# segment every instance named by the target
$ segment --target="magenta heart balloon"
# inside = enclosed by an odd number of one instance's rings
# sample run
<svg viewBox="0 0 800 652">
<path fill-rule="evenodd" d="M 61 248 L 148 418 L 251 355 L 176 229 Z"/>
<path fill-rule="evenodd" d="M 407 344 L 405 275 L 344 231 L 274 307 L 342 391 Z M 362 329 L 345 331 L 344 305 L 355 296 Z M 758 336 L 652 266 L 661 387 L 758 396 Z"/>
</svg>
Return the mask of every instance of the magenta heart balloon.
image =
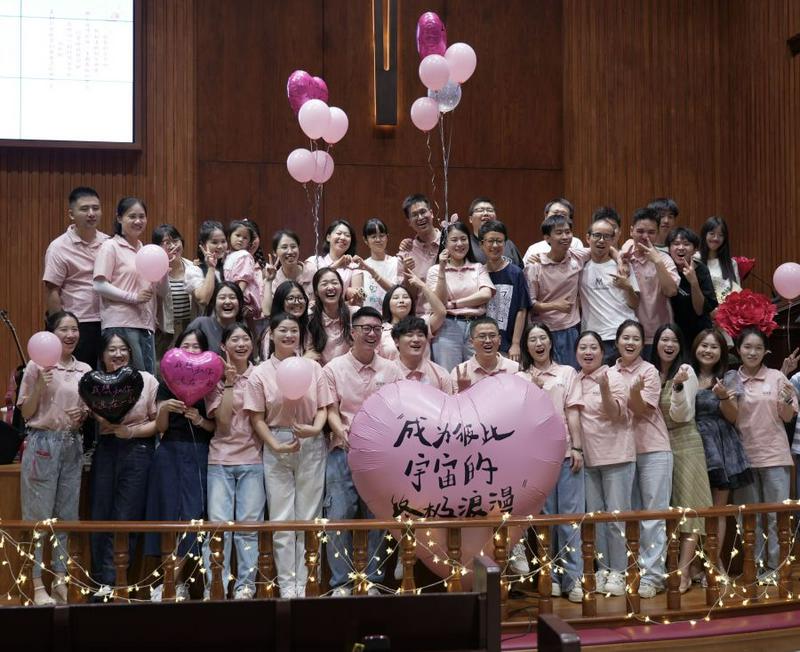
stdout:
<svg viewBox="0 0 800 652">
<path fill-rule="evenodd" d="M 296 70 L 289 77 L 287 81 L 287 95 L 290 106 L 295 113 L 298 113 L 303 104 L 310 99 L 319 99 L 327 103 L 328 99 L 328 89 L 326 83 L 320 77 L 313 77 L 307 72 L 303 70 Z"/>
<path fill-rule="evenodd" d="M 385 386 L 366 400 L 355 417 L 350 432 L 349 466 L 360 496 L 378 518 L 464 518 L 510 513 L 518 517 L 539 513 L 556 482 L 565 451 L 566 429 L 549 396 L 535 384 L 514 376 L 505 374 L 486 378 L 466 391 L 452 397 L 424 383 L 404 381 Z M 487 528 L 462 529 L 462 563 L 467 563 L 484 548 L 485 554 L 492 554 L 492 531 Z M 433 560 L 433 555 L 446 556 L 446 530 L 430 529 L 433 549 L 417 548 L 417 555 L 435 572 L 443 576 L 450 570 Z"/>
<path fill-rule="evenodd" d="M 211 392 L 223 376 L 224 370 L 224 363 L 218 354 L 209 351 L 198 353 L 189 352 L 179 348 L 172 348 L 165 353 L 160 363 L 161 374 L 168 387 L 176 397 L 189 406 L 194 404 Z"/>
<path fill-rule="evenodd" d="M 416 37 L 417 50 L 421 59 L 431 54 L 436 54 L 444 56 L 447 49 L 447 38 L 445 25 L 439 16 L 434 12 L 425 12 L 420 17 L 417 24 Z"/>
</svg>

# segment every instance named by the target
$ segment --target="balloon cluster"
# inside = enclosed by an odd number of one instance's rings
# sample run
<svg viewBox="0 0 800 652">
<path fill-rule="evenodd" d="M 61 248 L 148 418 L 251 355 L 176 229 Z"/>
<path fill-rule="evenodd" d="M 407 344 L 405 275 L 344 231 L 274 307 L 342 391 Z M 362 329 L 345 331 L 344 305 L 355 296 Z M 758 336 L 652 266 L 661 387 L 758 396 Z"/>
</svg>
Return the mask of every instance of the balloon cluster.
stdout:
<svg viewBox="0 0 800 652">
<path fill-rule="evenodd" d="M 311 149 L 299 148 L 292 151 L 287 158 L 287 169 L 292 178 L 304 184 L 310 181 L 320 184 L 327 182 L 332 176 L 334 169 L 334 160 L 328 152 L 318 149 L 313 141 L 321 138 L 330 145 L 339 142 L 347 132 L 349 123 L 346 113 L 338 107 L 329 107 L 327 103 L 329 95 L 325 81 L 319 77 L 312 77 L 307 71 L 297 70 L 290 75 L 287 82 L 287 95 L 290 106 L 297 115 L 300 127 L 312 142 Z"/>
<path fill-rule="evenodd" d="M 439 121 L 439 115 L 453 110 L 461 100 L 461 84 L 467 81 L 475 71 L 477 59 L 474 49 L 466 43 L 455 43 L 447 48 L 447 38 L 445 26 L 440 17 L 434 12 L 426 12 L 418 19 L 416 35 L 417 50 L 422 59 L 419 68 L 419 78 L 428 90 L 428 96 L 419 98 L 411 105 L 411 120 L 416 127 L 426 132 L 432 129 Z"/>
</svg>

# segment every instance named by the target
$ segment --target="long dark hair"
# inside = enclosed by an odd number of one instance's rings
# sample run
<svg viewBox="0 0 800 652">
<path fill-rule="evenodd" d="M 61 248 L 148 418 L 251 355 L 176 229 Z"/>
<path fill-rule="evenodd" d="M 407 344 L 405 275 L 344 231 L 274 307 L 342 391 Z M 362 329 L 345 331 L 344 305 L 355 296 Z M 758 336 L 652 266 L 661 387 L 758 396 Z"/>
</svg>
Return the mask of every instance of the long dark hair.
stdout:
<svg viewBox="0 0 800 652">
<path fill-rule="evenodd" d="M 199 266 L 204 276 L 207 274 L 208 268 L 202 248 L 211 238 L 215 231 L 219 230 L 225 236 L 225 230 L 221 222 L 213 220 L 206 220 L 200 226 L 198 237 L 198 243 L 196 255 L 200 262 Z M 223 260 L 217 262 L 216 269 L 220 276 L 220 278 L 224 280 Z"/>
<path fill-rule="evenodd" d="M 713 216 L 708 218 L 701 228 L 700 237 L 700 246 L 699 248 L 701 260 L 704 264 L 708 263 L 709 248 L 706 239 L 709 232 L 719 227 L 721 230 L 724 240 L 722 244 L 716 252 L 723 278 L 732 282 L 736 280 L 730 251 L 728 226 L 724 218 L 717 216 Z"/>
<path fill-rule="evenodd" d="M 662 369 L 662 364 L 657 350 L 660 339 L 664 332 L 668 330 L 672 331 L 676 335 L 679 351 L 666 373 L 666 380 L 672 379 L 679 368 L 686 360 L 686 353 L 684 347 L 684 336 L 681 328 L 675 323 L 668 323 L 660 326 L 655 332 L 653 338 L 653 342 L 649 362 L 655 366 L 660 372 Z"/>
<path fill-rule="evenodd" d="M 244 297 L 242 291 L 237 284 L 229 281 L 224 281 L 216 285 L 214 292 L 206 308 L 206 316 L 215 316 L 215 306 L 218 294 L 224 288 L 230 289 L 235 293 L 238 304 L 238 308 L 235 320 L 237 322 L 243 321 Z"/>
<path fill-rule="evenodd" d="M 178 337 L 175 343 L 175 348 L 180 348 L 185 339 L 190 335 L 195 335 L 202 351 L 208 351 L 209 349 L 208 339 L 205 333 L 201 329 L 194 327 L 196 328 L 186 328 Z"/>
<path fill-rule="evenodd" d="M 397 284 L 389 289 L 384 296 L 382 304 L 382 320 L 387 323 L 391 323 L 393 318 L 390 302 L 393 295 L 398 289 L 403 289 L 409 294 L 410 300 L 410 309 L 408 317 L 416 314 L 416 303 L 413 295 L 405 286 Z"/>
<path fill-rule="evenodd" d="M 224 328 L 221 338 L 221 348 L 226 344 L 229 338 L 233 335 L 236 330 L 241 330 L 250 338 L 251 346 L 251 352 L 248 358 L 248 362 L 252 363 L 254 359 L 256 343 L 249 328 L 245 323 L 238 321 L 230 324 Z"/>
<path fill-rule="evenodd" d="M 460 221 L 447 224 L 442 230 L 439 247 L 437 254 L 436 261 L 438 261 L 438 256 L 446 247 L 448 235 L 453 229 L 461 232 L 467 236 L 468 246 L 467 251 L 465 256 L 465 260 L 472 263 L 478 262 L 472 250 L 471 241 L 471 233 L 466 224 Z"/>
<path fill-rule="evenodd" d="M 318 285 L 323 275 L 327 273 L 335 274 L 340 283 L 341 291 L 338 303 L 337 312 L 342 325 L 343 337 L 346 341 L 350 341 L 351 333 L 350 312 L 344 300 L 344 285 L 337 271 L 329 267 L 322 267 L 315 273 L 312 283 L 315 299 L 315 307 L 309 319 L 308 328 L 311 336 L 314 349 L 321 354 L 327 344 L 328 337 L 323 324 L 323 317 L 324 307 L 318 291 Z"/>
<path fill-rule="evenodd" d="M 698 377 L 701 371 L 699 360 L 697 356 L 697 351 L 702 341 L 708 336 L 713 336 L 715 340 L 720 348 L 720 358 L 712 370 L 712 374 L 717 378 L 722 378 L 728 370 L 728 359 L 729 349 L 725 338 L 722 332 L 717 328 L 708 328 L 701 331 L 695 338 L 691 348 L 691 355 L 693 367 Z"/>
<path fill-rule="evenodd" d="M 109 329 L 107 329 L 101 332 L 100 341 L 100 350 L 101 352 L 98 367 L 104 371 L 108 372 L 103 358 L 107 348 L 115 337 L 120 339 L 128 349 L 129 361 L 129 365 L 131 364 L 130 360 L 132 353 L 132 348 L 128 339 L 122 334 Z"/>
<path fill-rule="evenodd" d="M 295 318 L 300 327 L 301 334 L 300 351 L 305 351 L 306 338 L 309 331 L 309 303 L 307 295 L 301 284 L 291 280 L 286 280 L 279 285 L 274 291 L 271 311 L 272 314 L 286 313 L 286 298 L 292 290 L 297 289 L 305 300 L 305 308 L 303 313 L 299 318 Z M 269 335 L 266 328 L 260 336 L 258 350 L 263 351 L 263 339 Z"/>
<path fill-rule="evenodd" d="M 544 331 L 548 337 L 551 346 L 549 356 L 552 363 L 554 356 L 554 351 L 552 333 L 549 327 L 542 322 L 533 322 L 526 325 L 521 336 L 521 345 L 520 366 L 523 371 L 527 371 L 530 367 L 534 366 L 534 361 L 528 349 L 527 343 L 530 332 L 534 329 L 538 328 Z"/>
</svg>

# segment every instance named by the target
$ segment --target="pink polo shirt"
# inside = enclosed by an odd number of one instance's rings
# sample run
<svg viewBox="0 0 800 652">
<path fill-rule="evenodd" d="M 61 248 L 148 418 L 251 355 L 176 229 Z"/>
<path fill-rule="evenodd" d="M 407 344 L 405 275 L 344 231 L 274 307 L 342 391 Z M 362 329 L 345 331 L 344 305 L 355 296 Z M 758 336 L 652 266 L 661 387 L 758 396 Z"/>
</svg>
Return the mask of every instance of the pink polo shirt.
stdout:
<svg viewBox="0 0 800 652">
<path fill-rule="evenodd" d="M 728 372 L 726 380 L 735 380 L 741 383 L 742 392 L 738 397 L 738 414 L 736 424 L 740 432 L 743 445 L 751 466 L 755 468 L 782 466 L 791 466 L 793 462 L 783 422 L 778 413 L 780 391 L 784 385 L 791 385 L 785 375 L 779 371 L 762 365 L 756 375 L 751 377 L 744 374 L 740 371 Z M 796 412 L 798 408 L 797 395 L 792 390 L 792 403 Z"/>
<path fill-rule="evenodd" d="M 638 282 L 640 301 L 639 306 L 635 312 L 645 331 L 645 344 L 651 344 L 655 332 L 660 325 L 673 322 L 673 315 L 669 298 L 664 295 L 659 281 L 655 264 L 648 259 L 634 252 L 631 257 L 630 264 Z M 669 255 L 660 251 L 658 252 L 671 276 L 677 284 L 680 280 L 675 264 Z"/>
<path fill-rule="evenodd" d="M 473 294 L 482 288 L 489 288 L 493 297 L 496 290 L 484 265 L 480 263 L 473 263 L 466 261 L 460 268 L 447 264 L 444 270 L 447 286 L 446 302 L 465 298 Z M 482 305 L 471 307 L 462 307 L 448 310 L 448 314 L 459 316 L 480 316 L 486 313 L 486 303 Z M 428 270 L 426 282 L 427 286 L 435 291 L 439 276 L 439 264 L 433 266 Z"/>
<path fill-rule="evenodd" d="M 407 253 L 401 252 L 397 256 L 401 258 L 407 257 L 414 261 L 414 266 L 413 273 L 421 279 L 426 279 L 429 269 L 436 263 L 439 250 L 439 246 L 442 232 L 438 229 L 434 229 L 434 236 L 431 242 L 425 243 L 420 240 L 416 237 L 413 238 L 411 250 Z M 416 304 L 416 315 L 425 315 L 427 302 L 423 300 L 423 294 L 419 293 L 415 296 Z"/>
<path fill-rule="evenodd" d="M 488 370 L 481 366 L 474 355 L 467 361 L 459 364 L 452 370 L 450 375 L 455 387 L 457 388 L 458 372 L 460 368 L 462 375 L 465 369 L 472 386 L 484 378 L 503 373 L 517 373 L 519 370 L 519 364 L 497 353 L 497 364 L 492 370 Z"/>
<path fill-rule="evenodd" d="M 312 281 L 315 271 L 311 266 L 301 263 L 302 266 L 300 274 L 294 279 L 287 277 L 282 267 L 277 270 L 276 275 L 272 282 L 272 288 L 273 294 L 282 283 L 288 280 L 294 281 L 301 285 L 306 294 L 311 305 L 314 301 Z"/>
<path fill-rule="evenodd" d="M 122 424 L 130 427 L 142 425 L 155 420 L 157 413 L 157 406 L 156 399 L 159 383 L 155 377 L 146 371 L 140 371 L 143 381 L 143 390 L 139 398 L 135 404 L 122 420 Z M 124 439 L 127 437 L 120 437 Z"/>
<path fill-rule="evenodd" d="M 659 373 L 655 366 L 639 357 L 631 366 L 621 366 L 619 359 L 614 368 L 622 378 L 628 390 L 636 379 L 640 376 L 644 376 L 644 386 L 641 391 L 641 395 L 644 401 L 651 409 L 647 410 L 644 415 L 638 416 L 631 414 L 631 425 L 635 439 L 637 455 L 652 452 L 671 451 L 669 436 L 664 419 L 659 407 L 661 388 L 661 382 Z"/>
<path fill-rule="evenodd" d="M 97 230 L 95 240 L 87 243 L 79 237 L 74 225 L 70 225 L 66 232 L 51 242 L 46 251 L 44 265 L 43 281 L 59 288 L 63 309 L 74 313 L 80 322 L 100 322 L 100 305 L 99 296 L 93 291 L 93 277 L 95 260 L 101 245 L 109 236 Z"/>
<path fill-rule="evenodd" d="M 94 267 L 93 279 L 105 279 L 120 290 L 134 294 L 149 287 L 154 290 L 152 299 L 145 303 L 126 303 L 100 297 L 100 312 L 102 328 L 117 327 L 139 328 L 154 331 L 156 321 L 156 306 L 157 298 L 154 286 L 140 277 L 136 269 L 135 261 L 136 253 L 142 246 L 140 241 L 135 248 L 119 234 L 103 242 L 98 252 Z"/>
<path fill-rule="evenodd" d="M 273 356 L 254 368 L 250 375 L 245 391 L 244 400 L 244 410 L 254 413 L 264 413 L 266 422 L 269 427 L 291 427 L 293 420 L 306 425 L 312 425 L 318 411 L 334 402 L 319 364 L 308 359 L 313 368 L 311 385 L 308 392 L 300 399 L 294 401 L 284 398 L 277 384 L 277 367 L 280 362 L 277 357 Z"/>
<path fill-rule="evenodd" d="M 338 403 L 342 424 L 348 431 L 354 417 L 366 399 L 385 385 L 394 382 L 403 378 L 396 364 L 375 354 L 371 362 L 363 364 L 354 357 L 351 351 L 332 360 L 322 370 L 332 396 L 332 402 Z"/>
<path fill-rule="evenodd" d="M 315 273 L 320 269 L 326 267 L 330 267 L 334 261 L 329 253 L 324 256 L 312 256 L 305 260 L 305 268 L 310 272 L 312 279 Z M 351 264 L 350 266 L 336 269 L 342 281 L 343 286 L 343 290 L 348 289 L 351 284 L 353 273 L 357 270 L 356 266 Z M 313 288 L 312 293 L 308 296 L 313 297 Z"/>
<path fill-rule="evenodd" d="M 554 331 L 564 330 L 580 323 L 580 317 L 578 297 L 580 273 L 590 256 L 590 249 L 568 249 L 564 259 L 559 262 L 552 261 L 547 254 L 540 254 L 540 264 L 526 264 L 524 271 L 528 285 L 530 297 L 534 305 L 539 301 L 546 302 L 567 298 L 572 301 L 572 309 L 567 313 L 552 310 L 540 313 L 530 310 L 530 320 L 540 320 Z"/>
<path fill-rule="evenodd" d="M 330 318 L 323 310 L 322 315 L 323 328 L 327 334 L 327 342 L 322 352 L 320 352 L 320 364 L 323 366 L 335 358 L 345 354 L 349 351 L 352 343 L 344 337 L 344 329 L 340 317 Z M 348 306 L 352 315 L 356 308 L 352 306 Z"/>
<path fill-rule="evenodd" d="M 73 357 L 68 365 L 63 365 L 60 361 L 53 369 L 53 380 L 43 388 L 40 394 L 37 410 L 31 418 L 27 420 L 26 427 L 34 429 L 56 431 L 73 431 L 69 418 L 64 411 L 68 408 L 75 408 L 88 409 L 78 393 L 78 384 L 84 374 L 91 371 L 91 367 L 83 362 L 78 361 Z M 19 399 L 17 404 L 21 405 L 32 392 L 37 381 L 41 370 L 33 361 L 29 361 L 26 366 L 19 390 Z"/>
<path fill-rule="evenodd" d="M 237 376 L 233 383 L 232 417 L 229 426 L 225 427 L 217 420 L 214 434 L 209 444 L 208 464 L 229 465 L 241 465 L 262 464 L 262 443 L 252 428 L 249 413 L 244 409 L 245 398 L 250 378 L 255 368 L 249 364 L 244 373 Z M 213 420 L 226 392 L 223 378 L 205 400 L 207 416 Z"/>
<path fill-rule="evenodd" d="M 630 424 L 630 414 L 627 407 L 628 395 L 628 387 L 620 374 L 613 368 L 604 365 L 590 374 L 585 374 L 582 370 L 577 377 L 582 390 L 583 407 L 580 411 L 583 441 L 584 458 L 587 466 L 592 467 L 631 462 L 636 461 L 636 448 L 635 439 Z M 622 419 L 612 420 L 604 409 L 599 384 L 599 377 L 607 370 L 610 393 L 615 403 L 621 408 Z"/>
<path fill-rule="evenodd" d="M 579 408 L 583 406 L 581 388 L 576 370 L 569 366 L 553 363 L 545 370 L 541 370 L 533 366 L 526 371 L 520 371 L 515 374 L 531 382 L 534 377 L 540 378 L 543 382 L 542 389 L 548 393 L 556 410 L 567 427 L 567 439 L 565 456 L 569 455 L 572 442 L 566 415 L 566 409 L 575 407 Z"/>
<path fill-rule="evenodd" d="M 405 366 L 402 361 L 398 358 L 395 362 L 403 378 L 410 380 L 415 380 L 425 384 L 433 386 L 446 393 L 451 395 L 455 393 L 456 388 L 450 374 L 442 367 L 424 358 L 418 367 L 413 370 Z"/>
</svg>

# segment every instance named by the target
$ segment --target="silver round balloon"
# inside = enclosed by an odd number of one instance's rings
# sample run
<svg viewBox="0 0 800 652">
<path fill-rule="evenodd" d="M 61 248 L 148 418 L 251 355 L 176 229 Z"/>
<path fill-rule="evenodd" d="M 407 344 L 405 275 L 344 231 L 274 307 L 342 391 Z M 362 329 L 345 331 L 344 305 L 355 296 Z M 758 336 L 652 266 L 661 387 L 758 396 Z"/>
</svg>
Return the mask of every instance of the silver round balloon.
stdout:
<svg viewBox="0 0 800 652">
<path fill-rule="evenodd" d="M 451 111 L 458 106 L 462 95 L 460 84 L 450 81 L 439 91 L 428 90 L 428 97 L 434 100 L 438 103 L 440 113 L 445 113 Z"/>
</svg>

